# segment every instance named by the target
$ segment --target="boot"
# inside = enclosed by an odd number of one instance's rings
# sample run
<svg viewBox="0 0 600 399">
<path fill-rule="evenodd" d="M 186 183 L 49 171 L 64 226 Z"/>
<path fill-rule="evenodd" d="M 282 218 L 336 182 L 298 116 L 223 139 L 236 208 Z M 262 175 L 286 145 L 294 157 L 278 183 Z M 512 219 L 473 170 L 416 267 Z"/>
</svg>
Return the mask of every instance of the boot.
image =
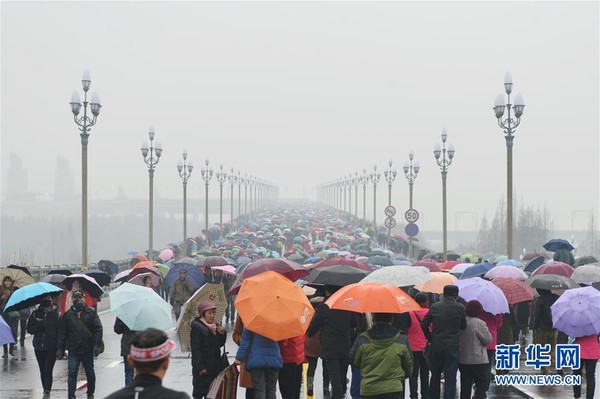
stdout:
<svg viewBox="0 0 600 399">
<path fill-rule="evenodd" d="M 16 357 L 15 350 L 15 344 L 10 344 L 9 355 L 15 357 Z"/>
<path fill-rule="evenodd" d="M 307 396 L 309 397 L 313 397 L 314 393 L 314 377 L 307 377 Z"/>
<path fill-rule="evenodd" d="M 50 391 L 44 391 L 42 398 L 43 399 L 50 399 Z"/>
</svg>

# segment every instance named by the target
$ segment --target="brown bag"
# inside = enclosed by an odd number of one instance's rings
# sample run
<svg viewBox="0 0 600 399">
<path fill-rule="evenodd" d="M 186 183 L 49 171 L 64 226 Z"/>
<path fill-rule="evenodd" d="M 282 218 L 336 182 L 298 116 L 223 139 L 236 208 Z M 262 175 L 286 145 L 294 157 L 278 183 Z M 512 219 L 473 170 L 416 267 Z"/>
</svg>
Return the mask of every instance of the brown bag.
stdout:
<svg viewBox="0 0 600 399">
<path fill-rule="evenodd" d="M 246 369 L 244 360 L 240 365 L 239 384 L 240 387 L 247 388 L 254 388 L 252 382 L 252 376 L 250 371 Z"/>
</svg>

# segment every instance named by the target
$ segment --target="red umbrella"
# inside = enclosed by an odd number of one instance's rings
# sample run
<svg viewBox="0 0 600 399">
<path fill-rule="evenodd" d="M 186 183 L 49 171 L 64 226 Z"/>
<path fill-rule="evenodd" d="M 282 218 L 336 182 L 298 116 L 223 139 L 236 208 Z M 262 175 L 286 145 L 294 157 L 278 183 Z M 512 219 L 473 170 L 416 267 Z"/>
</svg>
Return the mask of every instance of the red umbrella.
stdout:
<svg viewBox="0 0 600 399">
<path fill-rule="evenodd" d="M 455 266 L 460 263 L 462 262 L 460 261 L 453 261 L 449 260 L 449 261 L 442 262 L 439 266 L 440 269 L 443 270 L 450 270 Z"/>
<path fill-rule="evenodd" d="M 532 301 L 534 298 L 534 290 L 528 285 L 521 281 L 511 278 L 496 278 L 492 280 L 492 283 L 502 290 L 509 304 L 514 304 L 522 302 Z"/>
<path fill-rule="evenodd" d="M 247 278 L 261 273 L 267 271 L 274 271 L 283 275 L 290 280 L 294 281 L 309 274 L 309 270 L 299 264 L 284 258 L 262 258 L 248 265 L 237 278 L 229 292 L 228 295 L 236 295 L 238 292 L 244 278 Z"/>
<path fill-rule="evenodd" d="M 541 266 L 532 272 L 532 276 L 542 275 L 547 274 L 553 274 L 565 277 L 569 277 L 573 274 L 574 270 L 571 266 L 563 262 L 559 262 L 551 261 Z"/>
<path fill-rule="evenodd" d="M 422 266 L 427 268 L 432 272 L 440 272 L 441 270 L 439 266 L 438 267 L 438 263 L 431 259 L 423 259 L 421 260 L 416 262 L 411 266 Z"/>
<path fill-rule="evenodd" d="M 327 267 L 339 266 L 341 265 L 353 267 L 370 272 L 374 270 L 364 263 L 355 260 L 342 257 L 333 257 L 335 258 L 326 259 L 318 262 L 308 268 L 310 270 L 318 268 Z"/>
<path fill-rule="evenodd" d="M 136 267 L 132 269 L 128 276 L 128 280 L 129 280 L 140 274 L 147 273 L 152 273 L 161 278 L 162 278 L 162 275 L 157 267 L 148 265 L 149 266 Z"/>
</svg>

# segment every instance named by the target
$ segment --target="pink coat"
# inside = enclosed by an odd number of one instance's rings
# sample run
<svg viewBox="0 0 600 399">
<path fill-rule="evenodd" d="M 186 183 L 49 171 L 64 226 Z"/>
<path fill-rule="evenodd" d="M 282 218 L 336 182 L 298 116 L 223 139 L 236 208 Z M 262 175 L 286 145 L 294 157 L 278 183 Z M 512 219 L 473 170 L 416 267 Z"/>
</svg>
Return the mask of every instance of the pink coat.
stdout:
<svg viewBox="0 0 600 399">
<path fill-rule="evenodd" d="M 411 325 L 408 329 L 407 333 L 410 347 L 413 352 L 422 352 L 427 343 L 427 340 L 420 325 L 420 320 L 422 320 L 429 310 L 428 308 L 423 308 L 416 311 L 412 311 L 409 313 L 411 320 Z"/>
<path fill-rule="evenodd" d="M 485 322 L 492 336 L 492 343 L 488 345 L 486 349 L 492 350 L 496 348 L 497 342 L 497 333 L 498 329 L 502 326 L 503 322 L 503 314 L 493 315 L 490 313 L 484 311 L 479 318 Z"/>
<path fill-rule="evenodd" d="M 580 344 L 580 351 L 581 359 L 600 359 L 600 345 L 598 341 L 598 336 L 593 335 L 591 336 L 582 337 L 576 339 L 575 344 Z"/>
</svg>

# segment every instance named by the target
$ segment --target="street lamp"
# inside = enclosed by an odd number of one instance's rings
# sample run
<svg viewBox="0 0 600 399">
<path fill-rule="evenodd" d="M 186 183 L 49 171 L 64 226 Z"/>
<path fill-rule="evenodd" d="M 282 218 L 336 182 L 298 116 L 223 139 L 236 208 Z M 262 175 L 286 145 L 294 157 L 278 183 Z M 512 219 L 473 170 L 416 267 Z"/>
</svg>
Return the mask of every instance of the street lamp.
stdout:
<svg viewBox="0 0 600 399">
<path fill-rule="evenodd" d="M 192 161 L 188 161 L 187 158 L 188 153 L 185 149 L 182 154 L 183 160 L 178 160 L 177 168 L 179 175 L 182 180 L 183 186 L 183 242 L 186 242 L 187 238 L 187 184 L 190 177 L 193 169 L 193 165 Z"/>
<path fill-rule="evenodd" d="M 249 181 L 248 176 L 246 173 L 243 179 L 244 189 L 244 206 L 245 212 L 244 212 L 246 219 L 248 216 L 248 189 Z"/>
<path fill-rule="evenodd" d="M 87 148 L 90 128 L 96 123 L 101 108 L 100 99 L 96 92 L 92 93 L 89 104 L 87 97 L 91 82 L 89 71 L 85 69 L 82 79 L 82 86 L 84 91 L 83 112 L 83 117 L 78 117 L 81 107 L 80 97 L 78 91 L 73 92 L 70 103 L 72 113 L 74 117 L 74 121 L 79 128 L 82 148 L 82 267 L 88 267 L 88 215 L 87 192 Z M 87 113 L 88 104 L 93 117 L 89 117 Z"/>
<path fill-rule="evenodd" d="M 209 165 L 209 160 L 207 157 L 205 160 L 205 165 L 203 169 L 201 169 L 201 175 L 205 183 L 205 233 L 207 238 L 207 242 L 209 242 L 209 233 L 208 229 L 209 209 L 208 197 L 209 189 L 209 183 L 213 175 L 213 169 Z"/>
<path fill-rule="evenodd" d="M 520 124 L 520 118 L 523 113 L 524 105 L 523 97 L 520 93 L 515 96 L 514 106 L 511 102 L 510 97 L 513 84 L 510 72 L 506 72 L 505 77 L 505 91 L 508 97 L 506 103 L 502 94 L 498 94 L 493 108 L 500 128 L 504 130 L 507 150 L 507 256 L 512 259 L 513 257 L 513 171 L 512 152 L 515 128 Z M 506 108 L 507 112 L 507 117 L 502 119 Z M 511 116 L 511 112 L 514 108 L 514 120 Z"/>
<path fill-rule="evenodd" d="M 376 201 L 376 192 L 377 184 L 379 181 L 381 176 L 381 172 L 377 172 L 377 165 L 374 165 L 373 170 L 373 171 L 370 175 L 370 179 L 373 184 L 374 200 L 374 213 L 373 218 L 374 234 L 377 235 L 376 213 L 377 206 Z"/>
<path fill-rule="evenodd" d="M 231 214 L 231 218 L 232 230 L 233 232 L 234 224 L 234 186 L 237 181 L 237 177 L 234 172 L 234 168 L 231 168 L 230 173 L 228 176 L 228 180 L 230 184 L 231 191 L 230 192 Z"/>
<path fill-rule="evenodd" d="M 358 219 L 357 213 L 358 211 L 358 188 L 360 180 L 360 177 L 358 176 L 358 172 L 355 172 L 355 175 L 353 179 L 352 180 L 352 184 L 354 185 L 355 189 L 355 219 Z"/>
<path fill-rule="evenodd" d="M 413 209 L 413 186 L 416 179 L 418 175 L 420 168 L 419 162 L 415 160 L 413 164 L 414 154 L 412 150 L 409 153 L 409 162 L 405 162 L 403 166 L 403 170 L 408 181 L 409 185 L 409 209 Z M 414 253 L 413 238 L 411 235 L 409 238 L 409 251 L 410 257 L 414 259 Z"/>
<path fill-rule="evenodd" d="M 243 183 L 243 178 L 241 175 L 241 171 L 238 170 L 237 175 L 237 179 L 236 179 L 238 186 L 238 217 L 241 216 L 241 187 Z"/>
<path fill-rule="evenodd" d="M 150 144 L 144 141 L 141 148 L 143 158 L 148 168 L 149 176 L 149 233 L 148 256 L 148 260 L 153 260 L 153 183 L 154 171 L 160 159 L 163 150 L 161 145 L 158 141 L 155 146 L 153 143 L 155 135 L 154 127 L 150 127 L 148 134 L 150 140 Z"/>
<path fill-rule="evenodd" d="M 227 178 L 227 174 L 223 169 L 223 164 L 220 164 L 220 169 L 216 174 L 216 178 L 219 184 L 220 190 L 220 238 L 224 237 L 223 236 L 223 184 L 226 182 Z"/>
<path fill-rule="evenodd" d="M 369 181 L 369 176 L 367 175 L 366 168 L 363 168 L 363 175 L 361 178 L 361 182 L 363 186 L 363 224 L 366 225 L 366 188 Z"/>
<path fill-rule="evenodd" d="M 392 168 L 393 161 L 390 159 L 388 163 L 388 169 L 384 171 L 384 176 L 388 184 L 388 206 L 392 206 L 392 184 L 395 179 L 397 175 L 397 170 Z M 388 228 L 388 245 L 389 243 L 389 239 L 391 236 L 391 228 Z"/>
<path fill-rule="evenodd" d="M 442 141 L 442 147 L 438 144 L 435 145 L 433 153 L 439 167 L 441 171 L 442 177 L 443 217 L 443 255 L 444 261 L 447 260 L 447 210 L 446 187 L 446 178 L 448 169 L 452 162 L 455 152 L 453 145 L 449 144 L 447 149 L 446 147 L 447 133 L 445 128 L 444 128 L 441 135 Z"/>
</svg>

